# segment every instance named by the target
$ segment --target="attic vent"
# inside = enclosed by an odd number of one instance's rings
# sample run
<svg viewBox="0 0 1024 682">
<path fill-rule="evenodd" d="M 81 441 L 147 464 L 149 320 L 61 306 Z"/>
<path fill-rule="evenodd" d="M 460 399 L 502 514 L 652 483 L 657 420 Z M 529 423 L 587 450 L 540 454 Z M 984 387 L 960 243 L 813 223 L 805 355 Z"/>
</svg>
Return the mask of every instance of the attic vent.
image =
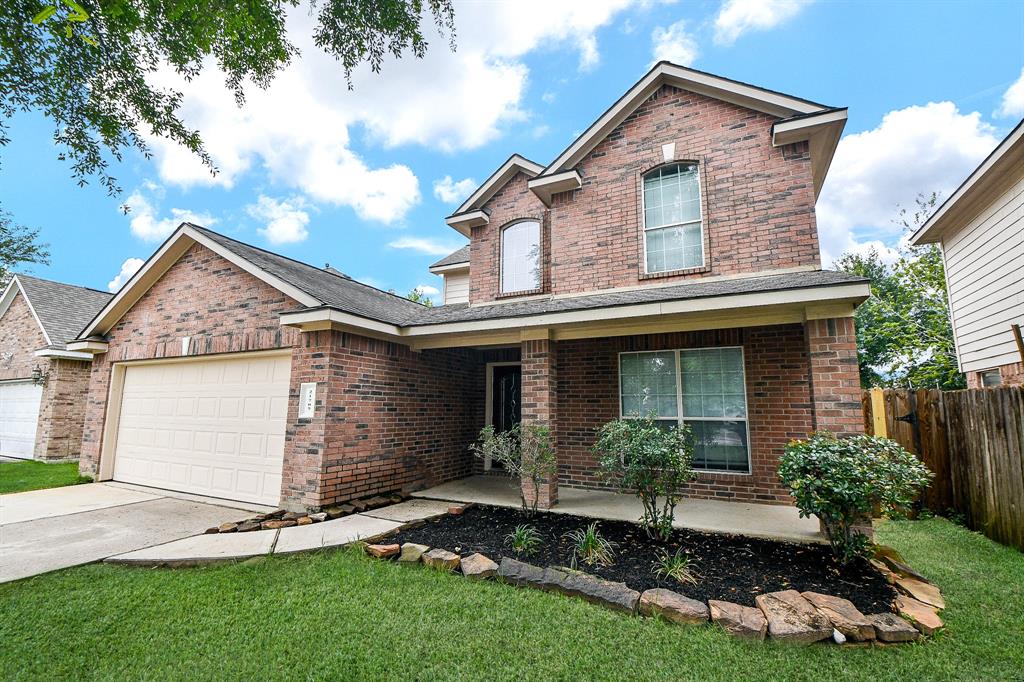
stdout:
<svg viewBox="0 0 1024 682">
<path fill-rule="evenodd" d="M 326 272 L 342 277 L 346 279 L 352 279 L 348 275 L 332 267 L 331 267 L 329 263 L 325 263 L 323 270 Z"/>
</svg>

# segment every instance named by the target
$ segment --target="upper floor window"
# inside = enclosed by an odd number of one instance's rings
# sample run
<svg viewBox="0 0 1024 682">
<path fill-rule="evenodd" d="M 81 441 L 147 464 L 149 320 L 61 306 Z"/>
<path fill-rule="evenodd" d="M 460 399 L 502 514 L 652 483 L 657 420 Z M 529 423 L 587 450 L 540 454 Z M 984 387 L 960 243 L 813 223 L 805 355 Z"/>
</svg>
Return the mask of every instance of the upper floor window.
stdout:
<svg viewBox="0 0 1024 682">
<path fill-rule="evenodd" d="M 540 224 L 536 221 L 521 221 L 504 228 L 501 235 L 501 293 L 509 293 L 539 289 L 541 284 L 540 271 Z"/>
<path fill-rule="evenodd" d="M 657 273 L 699 267 L 704 265 L 701 207 L 698 167 L 697 163 L 679 163 L 660 167 L 646 174 L 643 179 L 644 234 L 646 273 Z"/>
</svg>

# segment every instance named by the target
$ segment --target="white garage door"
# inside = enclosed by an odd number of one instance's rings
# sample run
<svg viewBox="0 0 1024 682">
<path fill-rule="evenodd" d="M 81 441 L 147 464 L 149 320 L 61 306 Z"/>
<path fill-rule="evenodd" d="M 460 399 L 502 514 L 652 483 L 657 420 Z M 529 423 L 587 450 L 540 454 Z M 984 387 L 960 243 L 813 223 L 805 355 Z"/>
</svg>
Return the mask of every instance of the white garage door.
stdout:
<svg viewBox="0 0 1024 682">
<path fill-rule="evenodd" d="M 0 455 L 17 458 L 31 459 L 33 455 L 37 424 L 43 386 L 27 382 L 0 382 Z"/>
<path fill-rule="evenodd" d="M 129 366 L 125 371 L 113 474 L 114 480 L 216 497 L 272 505 L 279 502 L 281 482 L 291 357 L 278 355 L 191 361 Z"/>
</svg>

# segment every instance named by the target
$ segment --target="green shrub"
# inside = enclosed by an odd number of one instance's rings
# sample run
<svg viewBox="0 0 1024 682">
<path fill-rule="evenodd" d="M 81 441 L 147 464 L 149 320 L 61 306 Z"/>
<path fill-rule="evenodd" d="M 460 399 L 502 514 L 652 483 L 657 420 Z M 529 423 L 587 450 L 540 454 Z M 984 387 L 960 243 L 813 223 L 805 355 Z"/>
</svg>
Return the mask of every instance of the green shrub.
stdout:
<svg viewBox="0 0 1024 682">
<path fill-rule="evenodd" d="M 597 529 L 597 522 L 593 522 L 585 529 L 579 529 L 566 533 L 566 537 L 573 543 L 573 555 L 571 561 L 571 567 L 576 568 L 578 559 L 589 566 L 596 565 L 608 566 L 613 563 L 616 544 L 603 537 Z"/>
<path fill-rule="evenodd" d="M 536 552 L 542 544 L 542 538 L 538 531 L 532 526 L 524 524 L 516 527 L 511 533 L 506 536 L 505 540 L 511 547 L 516 554 L 524 557 L 529 556 Z"/>
<path fill-rule="evenodd" d="M 871 541 L 856 529 L 870 520 L 873 511 L 877 509 L 884 513 L 891 513 L 911 503 L 920 489 L 928 483 L 933 474 L 912 454 L 892 440 L 870 436 L 839 437 L 827 432 L 819 432 L 804 440 L 794 440 L 788 444 L 780 461 L 779 477 L 795 500 L 801 516 L 815 515 L 821 520 L 834 554 L 844 563 L 866 553 Z"/>
<path fill-rule="evenodd" d="M 557 460 L 550 433 L 549 427 L 540 423 L 519 424 L 508 430 L 498 434 L 490 424 L 482 430 L 477 441 L 469 447 L 474 455 L 481 459 L 499 463 L 509 475 L 521 481 L 520 491 L 522 507 L 532 516 L 537 511 L 540 485 L 557 475 Z M 528 503 L 525 491 L 527 485 L 533 490 L 532 503 Z"/>
<path fill-rule="evenodd" d="M 699 577 L 692 569 L 690 558 L 683 549 L 679 547 L 673 555 L 664 550 L 659 554 L 653 566 L 653 574 L 660 578 L 671 578 L 682 584 L 696 585 Z"/>
<path fill-rule="evenodd" d="M 607 423 L 600 428 L 593 450 L 599 455 L 599 466 L 603 477 L 616 485 L 621 492 L 633 492 L 640 500 L 644 510 L 641 522 L 652 538 L 666 540 L 671 534 L 675 508 L 687 483 L 697 476 L 692 469 L 693 443 L 689 427 L 673 425 L 666 428 L 650 416 L 643 418 L 621 419 Z"/>
</svg>

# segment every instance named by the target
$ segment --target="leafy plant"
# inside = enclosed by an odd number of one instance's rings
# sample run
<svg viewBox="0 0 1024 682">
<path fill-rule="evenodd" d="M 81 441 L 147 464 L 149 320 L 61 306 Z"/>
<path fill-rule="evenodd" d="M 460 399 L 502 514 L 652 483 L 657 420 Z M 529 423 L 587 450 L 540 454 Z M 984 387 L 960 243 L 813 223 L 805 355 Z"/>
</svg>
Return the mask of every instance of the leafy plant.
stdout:
<svg viewBox="0 0 1024 682">
<path fill-rule="evenodd" d="M 542 423 L 519 424 L 499 434 L 490 424 L 482 430 L 478 439 L 470 448 L 474 455 L 482 459 L 500 463 L 508 475 L 521 480 L 520 490 L 522 507 L 531 516 L 537 512 L 540 487 L 557 475 L 557 460 L 551 438 L 550 429 Z"/>
<path fill-rule="evenodd" d="M 0 289 L 7 285 L 12 275 L 12 269 L 20 264 L 49 264 L 49 254 L 47 244 L 42 244 L 38 242 L 39 233 L 38 229 L 30 229 L 16 223 L 10 213 L 0 210 Z"/>
<path fill-rule="evenodd" d="M 933 475 L 917 458 L 894 441 L 874 436 L 859 436 L 839 438 L 829 432 L 817 432 L 808 439 L 791 441 L 786 447 L 779 466 L 779 478 L 789 489 L 802 517 L 817 516 L 821 521 L 834 553 L 841 562 L 846 563 L 866 553 L 871 541 L 857 528 L 870 521 L 873 509 L 889 514 L 911 503 L 919 490 L 927 484 Z"/>
<path fill-rule="evenodd" d="M 535 553 L 540 547 L 543 541 L 541 536 L 535 527 L 525 524 L 517 526 L 513 531 L 506 536 L 505 540 L 506 544 L 509 544 L 515 553 L 520 556 L 529 556 Z"/>
<path fill-rule="evenodd" d="M 615 550 L 617 545 L 603 537 L 597 529 L 597 522 L 593 522 L 587 528 L 570 531 L 564 535 L 573 543 L 573 553 L 570 565 L 575 568 L 579 559 L 588 566 L 599 565 L 607 566 L 613 563 Z"/>
<path fill-rule="evenodd" d="M 616 420 L 601 426 L 593 449 L 599 456 L 599 466 L 603 477 L 616 485 L 621 492 L 632 492 L 640 499 L 644 510 L 641 522 L 652 538 L 667 540 L 672 530 L 675 508 L 687 483 L 697 476 L 692 469 L 693 443 L 689 427 L 673 425 L 667 428 L 659 425 L 652 415 L 644 418 Z"/>
<path fill-rule="evenodd" d="M 700 576 L 692 570 L 690 557 L 682 548 L 678 548 L 674 553 L 670 554 L 662 549 L 653 565 L 653 574 L 660 578 L 670 578 L 684 584 L 696 585 Z"/>
</svg>

